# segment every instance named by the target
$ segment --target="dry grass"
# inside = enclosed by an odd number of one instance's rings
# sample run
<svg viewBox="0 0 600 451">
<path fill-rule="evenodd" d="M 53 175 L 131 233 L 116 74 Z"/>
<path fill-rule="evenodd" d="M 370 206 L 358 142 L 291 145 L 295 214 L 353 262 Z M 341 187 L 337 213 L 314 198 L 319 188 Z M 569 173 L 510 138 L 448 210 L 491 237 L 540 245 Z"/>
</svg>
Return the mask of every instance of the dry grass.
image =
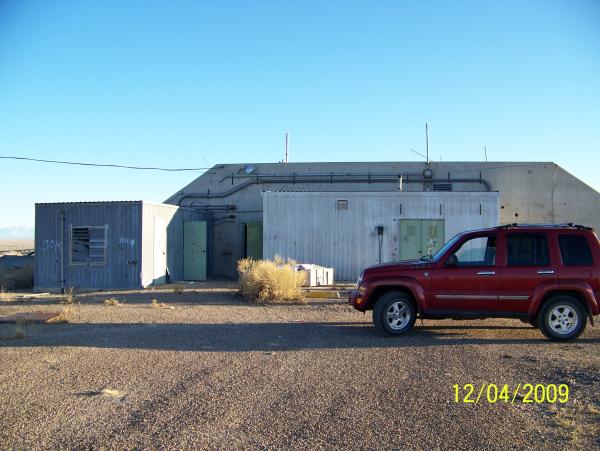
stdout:
<svg viewBox="0 0 600 451">
<path fill-rule="evenodd" d="M 76 298 L 73 287 L 70 287 L 67 291 L 67 293 L 66 293 L 61 301 L 61 303 L 69 305 L 75 304 Z"/>
<path fill-rule="evenodd" d="M 151 302 L 151 307 L 154 308 L 165 308 L 166 306 L 164 303 L 160 302 L 156 299 L 152 299 Z"/>
<path fill-rule="evenodd" d="M 3 285 L 1 288 L 0 286 L 0 302 L 9 302 L 13 301 L 13 299 L 11 295 L 7 293 Z"/>
<path fill-rule="evenodd" d="M 600 424 L 598 417 L 600 414 L 600 410 L 591 404 L 585 405 L 571 405 L 567 407 L 560 407 L 552 406 L 550 410 L 554 412 L 553 421 L 563 435 L 571 442 L 576 442 L 588 438 L 598 437 L 600 433 Z"/>
<path fill-rule="evenodd" d="M 58 324 L 63 323 L 67 323 L 71 321 L 73 316 L 74 311 L 72 306 L 68 306 L 64 307 L 59 313 L 59 315 L 47 321 L 47 323 Z"/>
<path fill-rule="evenodd" d="M 182 286 L 181 286 L 178 285 L 173 288 L 173 293 L 179 295 L 183 293 L 184 291 Z"/>
<path fill-rule="evenodd" d="M 245 298 L 256 301 L 297 301 L 303 299 L 303 292 L 301 288 L 306 280 L 306 276 L 305 272 L 297 272 L 293 266 L 297 263 L 291 260 L 285 261 L 276 255 L 273 261 L 267 260 L 257 260 L 247 259 L 239 260 L 237 266 L 239 276 L 240 292 Z"/>
<path fill-rule="evenodd" d="M 121 302 L 117 299 L 113 297 L 104 300 L 103 303 L 106 306 L 118 306 L 122 305 Z"/>
</svg>

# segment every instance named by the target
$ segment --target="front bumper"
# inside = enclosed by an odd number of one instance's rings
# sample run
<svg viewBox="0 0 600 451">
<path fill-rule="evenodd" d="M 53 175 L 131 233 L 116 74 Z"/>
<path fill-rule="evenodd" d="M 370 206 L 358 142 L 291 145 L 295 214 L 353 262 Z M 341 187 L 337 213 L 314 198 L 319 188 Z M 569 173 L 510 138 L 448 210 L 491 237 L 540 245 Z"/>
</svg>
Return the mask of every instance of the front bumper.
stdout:
<svg viewBox="0 0 600 451">
<path fill-rule="evenodd" d="M 352 290 L 354 291 L 351 291 L 348 297 L 348 303 L 358 310 L 364 312 L 366 303 L 365 300 L 364 295 L 359 293 L 357 290 Z"/>
</svg>

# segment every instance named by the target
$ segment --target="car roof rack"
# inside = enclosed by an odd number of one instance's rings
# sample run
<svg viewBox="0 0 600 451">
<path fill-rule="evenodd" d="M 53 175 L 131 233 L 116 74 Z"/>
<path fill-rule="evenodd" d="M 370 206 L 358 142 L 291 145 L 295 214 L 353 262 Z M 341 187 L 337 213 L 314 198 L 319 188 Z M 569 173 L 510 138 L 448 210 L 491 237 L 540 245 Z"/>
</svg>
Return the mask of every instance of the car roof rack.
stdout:
<svg viewBox="0 0 600 451">
<path fill-rule="evenodd" d="M 573 223 L 562 223 L 558 224 L 544 223 L 533 224 L 523 223 L 510 223 L 512 224 L 507 224 L 499 226 L 498 228 L 505 228 L 503 229 L 512 228 L 526 227 L 539 228 L 574 228 L 580 230 L 591 230 L 593 228 Z"/>
</svg>

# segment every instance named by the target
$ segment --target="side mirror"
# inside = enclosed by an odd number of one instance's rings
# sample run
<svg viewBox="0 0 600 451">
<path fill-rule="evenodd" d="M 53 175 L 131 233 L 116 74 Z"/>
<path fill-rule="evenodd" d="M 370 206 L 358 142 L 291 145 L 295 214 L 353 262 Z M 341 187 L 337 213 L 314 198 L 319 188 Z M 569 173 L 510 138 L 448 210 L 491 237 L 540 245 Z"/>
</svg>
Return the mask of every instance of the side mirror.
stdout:
<svg viewBox="0 0 600 451">
<path fill-rule="evenodd" d="M 445 267 L 454 267 L 458 266 L 459 262 L 459 261 L 456 255 L 454 254 L 447 259 Z"/>
</svg>

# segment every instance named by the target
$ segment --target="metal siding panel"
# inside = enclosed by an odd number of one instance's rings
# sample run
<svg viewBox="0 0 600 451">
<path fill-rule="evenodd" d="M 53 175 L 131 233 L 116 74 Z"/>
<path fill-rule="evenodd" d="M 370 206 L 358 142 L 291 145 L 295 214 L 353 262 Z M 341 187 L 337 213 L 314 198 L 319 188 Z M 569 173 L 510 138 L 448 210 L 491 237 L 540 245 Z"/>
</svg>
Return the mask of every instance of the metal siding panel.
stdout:
<svg viewBox="0 0 600 451">
<path fill-rule="evenodd" d="M 271 258 L 277 254 L 285 258 L 293 258 L 302 263 L 312 263 L 335 268 L 335 280 L 353 280 L 364 267 L 378 262 L 378 245 L 375 226 L 384 225 L 383 261 L 389 261 L 398 256 L 398 219 L 445 219 L 445 241 L 457 233 L 464 230 L 498 225 L 498 193 L 480 192 L 468 193 L 458 192 L 446 193 L 398 192 L 394 193 L 386 192 L 377 193 L 339 192 L 316 193 L 266 192 L 263 196 L 264 226 L 264 258 Z M 348 200 L 348 210 L 337 210 L 335 206 L 338 199 Z M 399 204 L 403 204 L 403 215 L 399 214 Z M 480 202 L 485 214 L 479 215 Z M 443 206 L 440 216 L 440 202 Z"/>
<path fill-rule="evenodd" d="M 36 205 L 36 288 L 60 288 L 60 248 L 64 246 L 65 287 L 89 288 L 130 288 L 139 286 L 139 277 L 136 265 L 127 263 L 138 259 L 136 231 L 139 226 L 139 203 L 131 202 L 113 202 L 109 203 L 73 203 Z M 106 264 L 97 266 L 69 265 L 70 245 L 70 226 L 102 226 L 107 224 Z M 61 211 L 65 212 L 64 235 L 64 243 L 61 242 Z"/>
<path fill-rule="evenodd" d="M 60 252 L 62 245 L 60 234 L 60 220 L 58 216 L 58 211 L 53 205 L 41 205 L 37 204 L 35 208 L 35 234 L 34 239 L 35 243 L 34 274 L 34 281 L 36 289 L 60 287 Z"/>
</svg>

